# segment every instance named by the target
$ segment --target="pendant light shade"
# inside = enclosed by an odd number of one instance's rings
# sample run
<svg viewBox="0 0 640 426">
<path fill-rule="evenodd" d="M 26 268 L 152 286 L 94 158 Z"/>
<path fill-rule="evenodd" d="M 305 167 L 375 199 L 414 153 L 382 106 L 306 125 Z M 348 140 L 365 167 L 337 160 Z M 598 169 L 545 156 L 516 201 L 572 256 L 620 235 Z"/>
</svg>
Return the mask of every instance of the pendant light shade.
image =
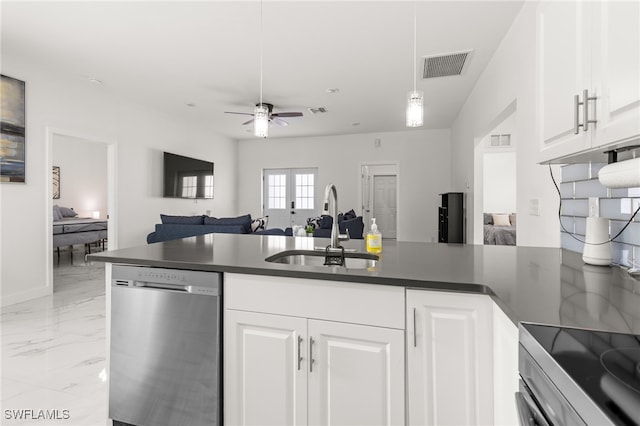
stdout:
<svg viewBox="0 0 640 426">
<path fill-rule="evenodd" d="M 260 104 L 255 107 L 254 112 L 254 136 L 259 137 L 265 138 L 268 136 L 269 120 L 269 112 L 268 107 L 263 104 Z"/>
<path fill-rule="evenodd" d="M 414 22 L 413 57 L 413 91 L 409 92 L 408 96 L 406 114 L 406 127 L 419 127 L 423 125 L 424 105 L 423 92 L 416 89 L 417 80 L 416 75 L 416 70 L 417 66 L 416 61 L 417 51 L 416 47 L 417 31 L 417 21 L 416 2 L 414 2 Z"/>
<path fill-rule="evenodd" d="M 409 92 L 408 97 L 406 115 L 406 127 L 419 127 L 423 125 L 423 113 L 424 109 L 423 104 L 423 91 L 413 91 Z"/>
</svg>

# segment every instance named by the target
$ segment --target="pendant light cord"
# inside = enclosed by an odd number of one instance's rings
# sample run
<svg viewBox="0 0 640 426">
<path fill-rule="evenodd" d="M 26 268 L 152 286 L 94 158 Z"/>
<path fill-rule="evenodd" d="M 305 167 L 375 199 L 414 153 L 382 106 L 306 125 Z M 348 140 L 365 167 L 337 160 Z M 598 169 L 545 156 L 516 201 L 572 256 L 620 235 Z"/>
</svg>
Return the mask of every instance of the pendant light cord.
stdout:
<svg viewBox="0 0 640 426">
<path fill-rule="evenodd" d="M 260 3 L 260 60 L 260 108 L 263 104 L 263 100 L 262 96 L 263 92 L 263 1 L 261 0 Z"/>
<path fill-rule="evenodd" d="M 416 19 L 417 13 L 417 3 L 418 2 L 414 1 L 414 15 L 413 19 L 414 33 L 413 58 L 413 90 L 415 93 L 416 89 L 416 84 L 417 79 L 416 74 L 416 65 L 417 47 L 416 49 L 417 41 L 417 17 Z"/>
</svg>

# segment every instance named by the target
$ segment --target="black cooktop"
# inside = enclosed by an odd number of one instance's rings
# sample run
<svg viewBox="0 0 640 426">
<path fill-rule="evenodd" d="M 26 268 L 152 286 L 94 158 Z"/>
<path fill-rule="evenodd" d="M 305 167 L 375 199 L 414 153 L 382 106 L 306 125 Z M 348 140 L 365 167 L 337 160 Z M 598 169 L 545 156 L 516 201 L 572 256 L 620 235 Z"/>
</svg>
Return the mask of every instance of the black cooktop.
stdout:
<svg viewBox="0 0 640 426">
<path fill-rule="evenodd" d="M 553 359 L 610 419 L 614 424 L 625 425 L 640 425 L 640 335 L 595 331 L 573 328 L 531 324 L 523 325 Z"/>
</svg>

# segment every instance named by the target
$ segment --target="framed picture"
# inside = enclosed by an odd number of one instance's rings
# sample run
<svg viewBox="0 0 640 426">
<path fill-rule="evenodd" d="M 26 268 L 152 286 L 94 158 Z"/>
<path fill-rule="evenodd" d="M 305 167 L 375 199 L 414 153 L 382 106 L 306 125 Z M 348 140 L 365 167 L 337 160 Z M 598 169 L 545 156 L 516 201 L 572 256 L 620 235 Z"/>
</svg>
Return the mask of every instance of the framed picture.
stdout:
<svg viewBox="0 0 640 426">
<path fill-rule="evenodd" d="M 0 178 L 0 182 L 14 182 L 25 183 L 25 82 L 4 75 L 0 75 Z"/>
<path fill-rule="evenodd" d="M 60 167 L 58 166 L 53 166 L 52 169 L 52 187 L 53 199 L 60 199 Z"/>
</svg>

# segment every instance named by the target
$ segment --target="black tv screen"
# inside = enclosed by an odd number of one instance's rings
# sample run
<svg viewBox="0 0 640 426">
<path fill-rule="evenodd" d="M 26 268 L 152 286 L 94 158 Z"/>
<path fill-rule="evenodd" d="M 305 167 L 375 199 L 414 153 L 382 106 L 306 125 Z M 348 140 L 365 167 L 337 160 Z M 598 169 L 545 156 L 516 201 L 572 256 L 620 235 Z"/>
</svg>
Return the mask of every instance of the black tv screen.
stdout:
<svg viewBox="0 0 640 426">
<path fill-rule="evenodd" d="M 213 187 L 214 163 L 170 153 L 164 151 L 164 197 L 198 199 L 213 199 Z"/>
</svg>

